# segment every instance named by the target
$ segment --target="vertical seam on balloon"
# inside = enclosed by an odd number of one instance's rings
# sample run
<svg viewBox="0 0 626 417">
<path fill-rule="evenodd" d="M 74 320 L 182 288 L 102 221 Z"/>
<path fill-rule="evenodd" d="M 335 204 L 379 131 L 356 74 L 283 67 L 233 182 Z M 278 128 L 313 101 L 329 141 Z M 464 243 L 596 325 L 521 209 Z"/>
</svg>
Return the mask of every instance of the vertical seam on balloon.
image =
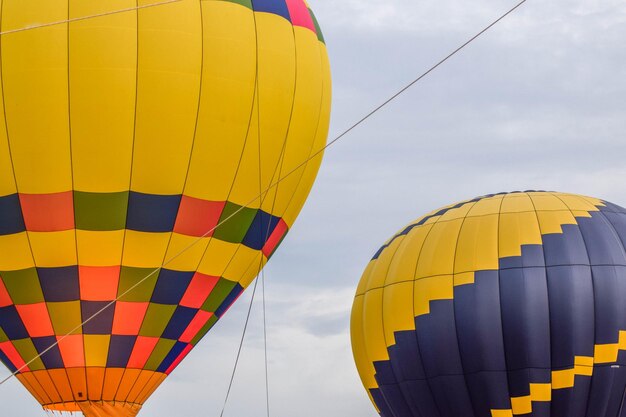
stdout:
<svg viewBox="0 0 626 417">
<path fill-rule="evenodd" d="M 130 163 L 128 187 L 128 193 L 125 216 L 125 226 L 123 232 L 123 236 L 120 257 L 120 265 L 118 277 L 118 288 L 117 293 L 119 293 L 122 283 L 121 277 L 124 266 L 123 263 L 128 227 L 128 214 L 130 206 L 130 201 L 132 186 L 132 182 L 134 166 L 135 147 L 137 128 L 137 121 L 139 72 L 139 9 L 135 10 L 136 18 L 136 32 L 135 44 L 136 48 L 135 55 L 136 60 L 135 77 L 135 96 L 134 105 L 133 128 L 133 132 Z M 113 395 L 113 402 L 115 402 L 119 391 L 119 384 Z M 126 374 L 127 370 L 125 367 L 119 382 L 121 382 Z M 139 0 L 135 0 L 136 7 L 139 7 Z M 112 307 L 114 308 L 114 313 L 117 306 L 117 301 Z M 116 300 L 118 297 L 116 293 Z"/>
<path fill-rule="evenodd" d="M 459 340 L 458 333 L 457 316 L 455 294 L 455 284 L 454 286 L 456 263 L 458 252 L 459 243 L 464 224 L 471 210 L 477 203 L 477 201 L 465 214 L 462 220 L 457 237 L 455 247 L 452 269 L 452 277 L 453 299 L 452 301 L 455 333 L 455 337 L 457 344 L 463 379 L 465 385 L 468 398 L 472 409 L 472 413 L 474 416 L 478 415 L 472 396 L 466 377 L 465 367 L 463 361 L 463 357 L 461 349 L 461 345 Z M 474 280 L 476 280 L 475 271 L 474 273 Z"/>
<path fill-rule="evenodd" d="M 9 133 L 8 120 L 6 116 L 5 86 L 4 77 L 4 71 L 0 71 L 0 82 L 2 85 L 2 94 L 3 114 L 5 122 L 5 130 L 7 141 L 7 146 L 9 154 L 9 158 L 11 163 L 12 172 L 15 185 L 16 192 L 18 196 L 18 202 L 19 200 L 19 192 L 18 183 L 12 156 L 11 143 L 10 144 Z M 32 247 L 28 230 L 27 231 L 26 226 L 24 223 L 24 232 L 26 236 L 31 257 L 33 264 L 33 268 L 37 276 L 37 280 L 41 288 L 41 284 L 39 280 L 39 276 Z M 5 2 L 0 0 L 0 25 L 3 20 L 4 14 L 4 8 Z M 4 51 L 2 47 L 2 42 L 3 38 L 0 36 L 0 66 L 2 66 L 2 60 Z M 46 310 L 49 314 L 46 302 Z M 21 207 L 20 203 L 20 212 L 22 212 Z M 45 394 L 45 390 L 41 389 Z M 37 381 L 38 385 L 40 383 Z"/>
<path fill-rule="evenodd" d="M 76 262 L 77 274 L 79 261 L 77 231 L 76 226 L 76 212 L 73 192 L 75 188 L 74 171 L 72 144 L 71 102 L 70 50 L 70 10 L 71 0 L 67 0 L 67 16 L 68 22 L 65 24 L 67 33 L 66 43 L 67 47 L 67 103 L 68 125 L 69 150 L 70 162 L 70 168 L 72 187 L 72 204 L 74 211 L 74 238 Z M 87 352 L 86 339 L 84 333 L 84 328 L 81 328 L 83 351 L 83 358 L 85 382 L 85 391 L 84 395 L 86 400 L 88 399 L 89 385 L 89 380 L 87 372 Z M 81 322 L 83 321 L 82 312 L 82 303 L 79 291 L 79 302 Z M 78 400 L 74 397 L 75 401 L 79 401 L 80 397 Z M 73 397 L 74 393 L 72 389 Z"/>
<path fill-rule="evenodd" d="M 595 282 L 591 259 L 587 247 L 585 237 L 573 211 L 571 209 L 556 193 L 550 193 L 556 198 L 564 204 L 576 222 L 576 226 L 578 228 L 585 247 L 585 251 L 589 262 L 589 272 L 591 280 L 592 288 L 593 316 L 593 329 L 594 333 L 593 340 L 593 347 L 594 349 L 591 353 L 595 363 L 595 348 L 597 339 L 596 326 L 596 305 Z M 589 400 L 591 395 L 595 373 L 593 373 L 591 377 L 587 393 L 586 408 L 585 415 L 587 415 L 589 410 Z M 573 390 L 575 386 L 575 381 L 572 388 Z M 592 371 L 594 367 L 592 363 Z M 618 338 L 619 336 L 619 330 L 618 332 Z"/>
<path fill-rule="evenodd" d="M 499 302 L 500 322 L 502 341 L 503 354 L 505 370 L 504 371 L 507 388 L 507 399 L 512 410 L 511 393 L 508 371 L 506 340 L 504 334 L 505 331 L 504 326 L 502 303 L 501 274 L 499 262 L 500 260 L 500 236 L 501 230 L 502 208 L 506 195 L 504 195 L 501 200 L 500 206 L 498 212 L 498 216 L 496 242 L 498 242 L 496 247 L 498 264 L 498 268 L 497 272 L 498 276 L 498 292 Z"/>
<path fill-rule="evenodd" d="M 527 195 L 533 207 L 533 209 L 539 230 L 539 232 L 541 239 L 541 247 L 543 255 L 543 265 L 546 287 L 546 297 L 548 308 L 548 321 L 550 348 L 550 380 L 551 392 L 555 390 L 552 387 L 552 348 L 553 344 L 551 326 L 552 326 L 551 319 L 551 312 L 548 270 L 546 263 L 546 256 L 543 235 L 541 228 L 541 223 L 539 218 L 539 214 L 536 206 L 530 194 L 526 191 L 525 195 Z M 552 415 L 552 408 L 551 406 L 552 402 L 550 399 L 549 403 L 550 409 L 550 415 Z M 529 385 L 530 383 L 530 377 L 529 379 Z M 531 406 L 532 408 L 532 401 Z"/>
</svg>

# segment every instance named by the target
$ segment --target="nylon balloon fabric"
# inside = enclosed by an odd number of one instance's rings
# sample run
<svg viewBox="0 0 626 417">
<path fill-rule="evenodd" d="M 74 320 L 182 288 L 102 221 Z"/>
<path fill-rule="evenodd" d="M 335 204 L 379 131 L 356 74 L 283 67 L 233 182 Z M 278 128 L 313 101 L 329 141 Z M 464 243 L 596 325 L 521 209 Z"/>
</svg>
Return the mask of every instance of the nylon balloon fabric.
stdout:
<svg viewBox="0 0 626 417">
<path fill-rule="evenodd" d="M 250 284 L 284 238 L 305 202 L 321 162 L 321 153 L 296 171 L 297 167 L 325 146 L 328 129 L 331 94 L 330 70 L 324 40 L 316 18 L 304 0 L 183 0 L 161 4 L 156 0 L 2 0 L 0 10 L 1 36 L 0 134 L 0 359 L 30 392 L 47 410 L 82 411 L 88 416 L 132 416 Z M 24 365 L 58 341 L 58 345 L 31 363 Z M 269 186 L 291 171 L 295 172 L 275 186 Z M 101 314 L 81 326 L 82 322 L 104 308 Z"/>
<path fill-rule="evenodd" d="M 354 301 L 351 323 L 353 353 L 361 379 L 381 417 L 623 417 L 626 373 L 626 210 L 607 201 L 572 194 L 530 191 L 490 195 L 445 207 L 416 220 L 390 239 L 376 254 L 363 273 Z"/>
</svg>

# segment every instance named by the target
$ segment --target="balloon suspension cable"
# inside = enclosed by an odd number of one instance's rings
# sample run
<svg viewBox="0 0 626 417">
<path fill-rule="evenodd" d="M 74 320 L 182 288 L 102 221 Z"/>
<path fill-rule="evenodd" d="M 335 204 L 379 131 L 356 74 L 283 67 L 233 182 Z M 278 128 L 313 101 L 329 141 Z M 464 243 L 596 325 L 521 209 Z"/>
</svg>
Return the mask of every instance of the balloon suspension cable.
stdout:
<svg viewBox="0 0 626 417">
<path fill-rule="evenodd" d="M 0 32 L 0 36 L 43 28 L 69 23 L 87 20 L 107 16 L 134 11 L 181 2 L 185 0 L 167 0 L 160 2 L 147 4 L 121 9 L 114 10 L 97 14 L 83 16 L 41 24 L 31 25 L 20 28 Z"/>
<path fill-rule="evenodd" d="M 524 4 L 528 0 L 522 0 L 471 38 L 428 69 L 415 79 L 391 96 L 341 133 L 323 147 L 315 152 L 302 162 L 272 183 L 260 194 L 239 208 L 173 256 L 125 291 L 63 336 L 58 338 L 51 346 L 44 350 L 7 377 L 0 381 L 0 387 L 25 369 L 31 364 L 56 346 L 68 337 L 73 334 L 113 305 L 122 298 L 130 293 L 163 268 L 178 258 L 211 234 L 220 227 L 236 216 L 242 211 L 258 201 L 262 201 L 262 197 L 275 188 L 281 183 L 304 167 L 312 160 L 321 155 L 324 151 L 332 146 L 404 93 L 474 41 Z M 165 2 L 142 6 L 142 8 L 177 2 L 182 0 L 169 0 Z"/>
</svg>

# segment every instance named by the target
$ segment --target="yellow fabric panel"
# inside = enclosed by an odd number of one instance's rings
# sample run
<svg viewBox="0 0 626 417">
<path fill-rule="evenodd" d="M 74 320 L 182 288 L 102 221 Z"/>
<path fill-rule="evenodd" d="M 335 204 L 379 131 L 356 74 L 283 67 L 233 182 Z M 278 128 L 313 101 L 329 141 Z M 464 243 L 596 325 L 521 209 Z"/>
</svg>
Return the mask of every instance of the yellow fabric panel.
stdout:
<svg viewBox="0 0 626 417">
<path fill-rule="evenodd" d="M 240 205 L 246 204 L 256 197 L 272 183 L 272 179 L 277 179 L 280 160 L 284 155 L 283 148 L 286 140 L 293 105 L 296 67 L 292 23 L 277 15 L 268 13 L 256 13 L 256 20 L 258 51 L 258 81 L 256 87 L 256 97 L 252 120 L 245 146 L 241 158 L 240 166 L 235 179 L 229 200 Z M 274 198 L 275 187 L 267 194 L 266 203 L 267 211 L 271 209 Z M 253 207 L 259 207 L 256 202 Z"/>
<path fill-rule="evenodd" d="M 182 194 L 193 143 L 200 90 L 202 58 L 202 20 L 199 1 L 185 1 L 169 5 L 147 8 L 139 11 L 138 41 L 139 47 L 138 63 L 137 108 L 132 180 L 131 190 L 153 194 Z M 138 5 L 153 4 L 155 0 L 140 0 Z M 215 177 L 209 184 L 216 182 Z"/>
<path fill-rule="evenodd" d="M 574 373 L 574 369 L 565 369 L 567 370 L 552 371 L 552 389 L 561 389 L 571 387 L 573 387 L 575 374 Z"/>
<path fill-rule="evenodd" d="M 76 239 L 74 230 L 51 232 L 28 232 L 29 239 L 36 265 L 39 267 L 60 267 L 73 265 L 77 264 L 76 253 Z"/>
<path fill-rule="evenodd" d="M 552 395 L 552 387 L 550 383 L 530 383 L 530 394 L 532 401 L 551 401 Z"/>
<path fill-rule="evenodd" d="M 506 257 L 521 256 L 522 252 L 521 249 L 522 245 L 527 245 L 534 244 L 538 245 L 542 244 L 542 240 L 536 213 L 532 212 L 510 212 L 500 214 L 499 227 L 499 255 L 501 258 Z"/>
<path fill-rule="evenodd" d="M 609 363 L 616 362 L 618 357 L 619 345 L 620 344 L 616 344 L 596 345 L 594 352 L 594 363 Z"/>
<path fill-rule="evenodd" d="M 475 203 L 469 211 L 467 216 L 469 217 L 489 215 L 492 214 L 498 214 L 502 205 L 503 197 L 502 195 L 482 199 Z"/>
<path fill-rule="evenodd" d="M 456 247 L 456 243 L 463 220 L 458 219 L 452 221 L 434 224 L 421 250 L 417 268 L 416 279 L 437 275 L 447 275 L 453 273 L 454 262 Z"/>
<path fill-rule="evenodd" d="M 527 396 L 519 397 L 515 397 L 511 398 L 511 402 L 513 414 L 516 415 L 530 414 L 532 411 L 532 407 L 531 396 L 529 395 Z"/>
<path fill-rule="evenodd" d="M 261 255 L 259 251 L 250 248 L 243 245 L 240 245 L 239 247 L 224 271 L 223 270 L 222 276 L 227 279 L 238 282 L 252 263 L 256 264 L 258 270 L 259 260 L 261 259 Z"/>
<path fill-rule="evenodd" d="M 395 345 L 395 332 L 399 331 L 414 330 L 415 328 L 413 313 L 414 281 L 385 286 L 383 293 L 383 303 L 382 314 L 386 345 L 389 346 Z"/>
<path fill-rule="evenodd" d="M 364 296 L 363 309 L 363 325 L 364 339 L 366 342 L 366 352 L 367 356 L 372 363 L 378 361 L 389 360 L 381 314 L 383 305 L 383 288 L 369 290 Z"/>
<path fill-rule="evenodd" d="M 512 410 L 491 410 L 491 417 L 513 417 L 513 415 Z"/>
<path fill-rule="evenodd" d="M 322 161 L 323 154 L 322 150 L 326 145 L 330 121 L 330 115 L 332 94 L 331 89 L 332 85 L 331 78 L 330 65 L 325 45 L 320 43 L 319 47 L 322 66 L 323 87 L 322 104 L 318 126 L 317 127 L 315 140 L 309 156 L 311 159 L 306 165 L 300 184 L 295 192 L 287 210 L 282 217 L 289 226 L 292 226 L 297 216 L 300 212 L 306 199 L 310 192 Z"/>
<path fill-rule="evenodd" d="M 80 265 L 97 266 L 106 266 L 119 265 L 122 257 L 122 253 L 124 238 L 124 230 L 114 231 L 89 231 L 77 230 L 76 233 L 78 256 Z"/>
<path fill-rule="evenodd" d="M 544 211 L 563 210 L 567 210 L 567 206 L 558 198 L 554 195 L 546 193 L 528 193 L 532 201 L 536 211 Z"/>
<path fill-rule="evenodd" d="M 454 263 L 454 272 L 459 273 L 472 271 L 489 270 L 497 270 L 499 265 L 498 252 L 498 226 L 499 214 L 495 214 L 476 217 L 467 217 L 463 223 L 460 232 L 457 243 L 456 255 Z"/>
<path fill-rule="evenodd" d="M 16 187 L 13 169 L 13 161 L 12 163 L 7 134 L 7 130 L 6 121 L 4 117 L 4 100 L 0 100 L 0 197 L 16 193 Z M 3 97 L 3 87 L 1 82 L 0 85 L 0 97 Z M 0 79 L 2 79 L 2 66 L 0 64 Z M 0 0 L 0 8 L 3 2 Z"/>
<path fill-rule="evenodd" d="M 504 197 L 500 211 L 502 213 L 509 213 L 530 212 L 534 211 L 534 206 L 530 197 L 526 194 L 508 194 L 504 196 Z"/>
<path fill-rule="evenodd" d="M 107 358 L 110 340 L 111 335 L 84 335 L 85 363 L 87 367 L 106 367 Z"/>
<path fill-rule="evenodd" d="M 437 220 L 442 222 L 452 220 L 461 219 L 466 217 L 475 204 L 474 202 L 470 203 L 464 204 L 460 207 L 451 209 L 442 215 L 440 216 L 435 216 Z"/>
<path fill-rule="evenodd" d="M 54 25 L 47 27 L 2 36 L 1 43 L 5 106 L 11 150 L 18 190 L 23 193 L 50 193 L 67 191 L 72 188 L 68 115 L 68 80 L 67 25 Z M 68 19 L 67 0 L 4 0 L 1 30 L 5 31 L 28 26 L 34 22 L 41 23 Z"/>
<path fill-rule="evenodd" d="M 454 274 L 453 281 L 454 279 L 454 286 L 458 286 L 470 284 L 474 284 L 475 280 L 475 272 L 463 272 L 465 273 L 460 273 Z"/>
<path fill-rule="evenodd" d="M 367 264 L 366 268 L 363 273 L 359 282 L 356 292 L 356 296 L 364 295 L 368 288 L 369 277 L 371 274 L 377 261 L 373 260 Z"/>
<path fill-rule="evenodd" d="M 569 209 L 564 211 L 538 211 L 537 215 L 541 232 L 541 235 L 558 233 L 562 233 L 562 226 L 566 224 L 578 224 Z"/>
<path fill-rule="evenodd" d="M 126 12 L 72 22 L 69 26 L 69 77 L 71 137 L 74 188 L 81 191 L 98 192 L 115 192 L 128 189 L 131 163 L 135 109 L 137 54 L 137 12 Z M 133 0 L 101 0 L 96 2 L 88 0 L 69 0 L 70 19 L 134 7 L 137 3 Z"/>
<path fill-rule="evenodd" d="M 153 267 L 158 267 L 162 265 L 167 248 L 171 233 L 156 233 L 127 230 L 125 238 L 123 258 L 122 264 L 125 266 L 150 268 Z"/>
<path fill-rule="evenodd" d="M 187 236 L 176 233 L 172 233 L 172 235 L 165 258 L 165 262 L 168 269 L 183 271 L 195 271 L 197 268 L 209 244 L 210 238 L 200 238 L 193 236 Z"/>
<path fill-rule="evenodd" d="M 596 204 L 592 203 L 587 199 L 580 196 L 568 194 L 560 194 L 554 194 L 572 211 L 584 211 L 591 212 L 600 211 Z M 601 203 L 598 199 L 596 203 Z"/>
<path fill-rule="evenodd" d="M 252 261 L 245 272 L 241 274 L 238 279 L 240 284 L 243 288 L 247 288 L 251 283 L 258 275 L 261 270 L 267 262 L 267 260 L 262 253 L 259 253 L 258 257 Z"/>
<path fill-rule="evenodd" d="M 304 166 L 298 169 L 292 175 L 286 176 L 308 158 L 315 141 L 322 102 L 322 71 L 317 37 L 310 29 L 293 26 L 296 52 L 296 82 L 292 116 L 286 143 L 284 158 L 280 168 L 280 177 L 286 177 L 278 186 L 277 190 L 278 194 L 275 200 L 266 199 L 263 208 L 282 217 L 290 203 L 305 171 Z M 272 182 L 278 181 L 278 175 Z"/>
<path fill-rule="evenodd" d="M 10 271 L 26 269 L 35 266 L 31 252 L 27 232 L 24 232 L 16 234 L 0 236 L 0 251 L 3 255 L 0 258 L 0 270 L 5 271 Z"/>
<path fill-rule="evenodd" d="M 417 261 L 423 245 L 433 225 L 423 225 L 413 228 L 400 244 L 391 262 L 385 283 L 387 285 L 405 281 L 413 281 L 416 273 Z"/>
<path fill-rule="evenodd" d="M 352 349 L 358 372 L 364 386 L 368 389 L 377 388 L 378 385 L 375 379 L 375 369 L 372 362 L 367 355 L 366 348 L 366 344 L 363 325 L 364 303 L 364 296 L 360 295 L 355 298 L 351 314 L 351 322 L 350 329 L 351 333 Z"/>
<path fill-rule="evenodd" d="M 406 236 L 401 236 L 392 241 L 390 245 L 381 253 L 375 263 L 367 284 L 367 288 L 370 290 L 376 288 L 380 288 L 384 286 L 386 282 L 390 265 L 395 254 Z"/>
<path fill-rule="evenodd" d="M 202 83 L 199 112 L 194 144 L 185 191 L 186 195 L 197 198 L 214 201 L 223 201 L 227 198 L 238 167 L 249 125 L 255 88 L 256 69 L 256 38 L 253 11 L 238 4 L 222 1 L 201 1 L 203 28 L 203 60 Z M 216 182 L 215 178 L 222 179 Z"/>
<path fill-rule="evenodd" d="M 215 239 L 211 239 L 205 252 L 198 268 L 198 272 L 207 275 L 220 277 L 222 275 L 240 245 Z"/>
<path fill-rule="evenodd" d="M 453 287 L 453 275 L 441 276 L 422 278 L 415 281 L 414 286 L 414 317 L 416 317 L 430 313 L 430 302 L 436 300 L 452 300 L 454 292 Z"/>
<path fill-rule="evenodd" d="M 620 351 L 621 350 L 626 350 L 626 331 L 620 331 L 619 334 L 619 342 L 618 342 Z"/>
</svg>

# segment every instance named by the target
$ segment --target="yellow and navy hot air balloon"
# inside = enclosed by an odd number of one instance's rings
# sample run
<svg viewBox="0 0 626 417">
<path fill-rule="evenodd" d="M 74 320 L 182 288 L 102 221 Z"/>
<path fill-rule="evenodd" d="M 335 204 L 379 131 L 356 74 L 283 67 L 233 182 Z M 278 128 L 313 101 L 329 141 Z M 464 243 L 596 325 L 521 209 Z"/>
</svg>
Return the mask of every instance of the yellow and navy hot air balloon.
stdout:
<svg viewBox="0 0 626 417">
<path fill-rule="evenodd" d="M 331 94 L 330 75 L 324 39 L 313 13 L 303 0 L 3 0 L 0 5 L 0 116 L 0 359 L 47 410 L 82 411 L 88 416 L 132 416 L 247 287 L 287 233 L 305 201 L 317 173 L 328 130 Z M 265 193 L 269 186 L 290 173 L 288 177 Z M 80 324 L 104 308 L 100 315 Z"/>
<path fill-rule="evenodd" d="M 442 208 L 411 223 L 392 238 L 376 253 L 363 275 L 354 302 L 351 325 L 353 352 L 362 381 L 382 417 L 621 417 L 625 416 L 626 354 L 626 210 L 607 201 L 575 195 L 550 192 L 517 192 L 491 195 Z"/>
</svg>

